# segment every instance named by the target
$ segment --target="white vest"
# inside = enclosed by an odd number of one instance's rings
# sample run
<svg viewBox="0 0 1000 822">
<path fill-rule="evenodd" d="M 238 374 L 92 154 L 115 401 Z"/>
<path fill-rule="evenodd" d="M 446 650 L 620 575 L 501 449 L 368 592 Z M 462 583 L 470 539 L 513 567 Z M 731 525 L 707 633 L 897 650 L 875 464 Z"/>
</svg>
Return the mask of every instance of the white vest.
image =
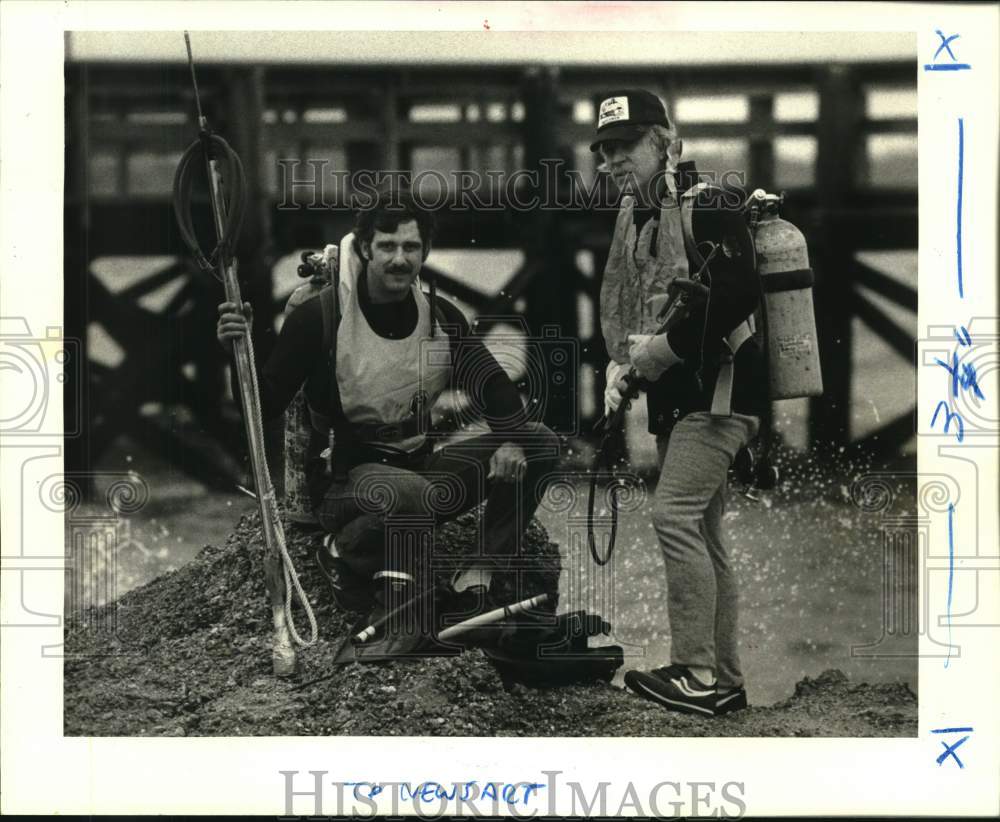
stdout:
<svg viewBox="0 0 1000 822">
<path fill-rule="evenodd" d="M 411 288 L 418 310 L 417 326 L 409 337 L 402 339 L 387 339 L 375 333 L 365 318 L 358 301 L 357 269 L 351 265 L 341 272 L 348 275 L 340 290 L 342 315 L 338 330 L 336 357 L 336 375 L 343 413 L 349 422 L 359 424 L 395 424 L 430 410 L 448 384 L 451 370 L 451 345 L 448 335 L 435 322 L 435 337 L 430 337 L 432 317 L 429 301 L 415 281 Z M 426 438 L 423 433 L 387 444 L 394 449 L 411 452 L 423 445 Z"/>
<path fill-rule="evenodd" d="M 627 363 L 629 346 L 626 337 L 630 334 L 651 334 L 657 330 L 656 307 L 648 304 L 649 298 L 665 295 L 669 284 L 675 277 L 689 277 L 689 268 L 684 243 L 680 209 L 675 198 L 667 194 L 660 208 L 659 221 L 651 217 L 643 226 L 637 237 L 633 217 L 635 201 L 631 196 L 623 197 L 602 282 L 600 296 L 600 314 L 602 330 L 610 357 L 618 363 Z M 658 228 L 655 256 L 650 253 L 651 237 L 654 228 Z"/>
</svg>

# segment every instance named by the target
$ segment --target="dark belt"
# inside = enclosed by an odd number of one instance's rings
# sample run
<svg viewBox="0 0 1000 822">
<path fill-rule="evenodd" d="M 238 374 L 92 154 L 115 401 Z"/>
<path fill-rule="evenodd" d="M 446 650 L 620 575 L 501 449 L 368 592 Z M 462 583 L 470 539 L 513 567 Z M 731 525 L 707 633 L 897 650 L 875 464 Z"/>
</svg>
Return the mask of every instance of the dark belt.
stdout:
<svg viewBox="0 0 1000 822">
<path fill-rule="evenodd" d="M 343 427 L 345 434 L 351 437 L 356 441 L 368 444 L 389 444 L 402 441 L 418 435 L 427 433 L 430 426 L 430 418 L 428 414 L 421 417 L 411 417 L 396 423 L 349 423 Z M 339 425 L 336 433 L 340 433 L 341 428 Z"/>
<path fill-rule="evenodd" d="M 428 439 L 414 451 L 406 452 L 390 447 L 373 444 L 347 444 L 339 443 L 335 446 L 334 455 L 335 474 L 343 473 L 346 480 L 346 473 L 358 465 L 365 463 L 380 463 L 395 467 L 416 470 L 433 451 L 433 441 Z"/>
<path fill-rule="evenodd" d="M 309 409 L 312 425 L 317 430 L 326 434 L 332 427 L 338 440 L 342 442 L 389 444 L 402 441 L 429 431 L 431 420 L 429 412 L 418 416 L 411 416 L 401 421 L 393 423 L 353 423 L 341 420 L 335 423 L 332 419 L 310 407 Z"/>
</svg>

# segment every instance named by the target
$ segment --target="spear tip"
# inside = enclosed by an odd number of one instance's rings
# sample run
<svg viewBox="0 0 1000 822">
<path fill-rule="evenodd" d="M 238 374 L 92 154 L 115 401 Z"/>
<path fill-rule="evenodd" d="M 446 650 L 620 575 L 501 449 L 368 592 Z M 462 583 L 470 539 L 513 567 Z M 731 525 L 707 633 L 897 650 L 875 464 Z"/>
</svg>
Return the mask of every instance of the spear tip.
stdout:
<svg viewBox="0 0 1000 822">
<path fill-rule="evenodd" d="M 192 82 L 194 91 L 198 117 L 200 127 L 205 129 L 205 119 L 202 111 L 197 81 L 189 32 L 185 29 L 184 36 Z"/>
</svg>

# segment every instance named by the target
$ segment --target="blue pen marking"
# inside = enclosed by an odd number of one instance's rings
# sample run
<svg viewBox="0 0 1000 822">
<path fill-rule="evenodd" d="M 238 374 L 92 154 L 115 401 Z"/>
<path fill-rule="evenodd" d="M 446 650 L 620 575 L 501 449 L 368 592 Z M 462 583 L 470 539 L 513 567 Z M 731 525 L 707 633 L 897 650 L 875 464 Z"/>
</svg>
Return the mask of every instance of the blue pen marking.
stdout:
<svg viewBox="0 0 1000 822">
<path fill-rule="evenodd" d="M 980 400 L 985 400 L 984 395 L 978 383 L 978 374 L 974 364 L 966 362 L 960 362 L 958 352 L 953 352 L 950 364 L 938 358 L 934 359 L 937 364 L 945 368 L 951 376 L 951 398 L 957 397 L 960 389 L 972 392 Z M 935 426 L 939 414 L 944 410 L 944 433 L 948 433 L 952 422 L 956 423 L 956 437 L 959 443 L 964 440 L 964 421 L 959 413 L 951 411 L 947 402 L 943 400 L 938 403 L 931 421 L 931 428 Z M 971 346 L 971 337 L 967 329 L 963 326 L 953 332 L 960 345 Z"/>
<path fill-rule="evenodd" d="M 935 362 L 945 368 L 951 376 L 951 392 L 953 397 L 957 397 L 960 388 L 965 389 L 971 388 L 976 397 L 982 400 L 985 398 L 978 384 L 978 376 L 975 366 L 970 363 L 959 363 L 958 354 L 953 352 L 952 363 L 948 364 L 936 357 Z"/>
<path fill-rule="evenodd" d="M 958 742 L 953 745 L 949 745 L 942 740 L 941 745 L 946 749 L 936 760 L 939 766 L 942 765 L 944 760 L 951 756 L 962 770 L 965 766 L 955 752 L 958 747 L 959 747 L 971 737 L 967 735 L 961 738 Z"/>
<path fill-rule="evenodd" d="M 971 69 L 970 65 L 966 63 L 959 63 L 950 46 L 951 42 L 959 38 L 959 33 L 946 38 L 944 34 L 939 30 L 935 30 L 941 40 L 941 43 L 932 58 L 932 60 L 937 60 L 938 55 L 945 49 L 952 62 L 948 63 L 931 63 L 924 66 L 925 71 L 950 71 Z"/>
<path fill-rule="evenodd" d="M 957 59 L 951 49 L 950 43 L 959 38 L 959 33 L 946 38 L 940 30 L 935 30 L 941 40 L 941 43 L 932 58 L 935 61 L 942 50 L 947 50 L 948 54 L 952 61 L 956 61 Z"/>
<path fill-rule="evenodd" d="M 398 790 L 398 797 L 403 801 L 423 802 L 428 803 L 437 800 L 453 801 L 460 796 L 460 802 L 471 802 L 478 799 L 501 800 L 509 805 L 527 804 L 535 793 L 547 786 L 543 783 L 488 781 L 479 789 L 477 779 L 460 783 L 454 782 L 450 789 L 435 781 L 426 781 L 414 785 L 409 782 L 395 783 L 387 783 Z M 374 798 L 383 792 L 387 785 L 378 782 L 356 781 L 346 781 L 340 784 L 353 787 L 354 799 Z M 517 793 L 518 789 L 523 789 L 523 796 Z"/>
<path fill-rule="evenodd" d="M 949 568 L 946 615 L 948 626 L 948 650 L 945 661 L 944 666 L 947 670 L 949 666 L 951 651 L 951 613 L 954 571 L 954 543 L 953 526 L 954 504 L 949 502 L 948 515 Z"/>
<path fill-rule="evenodd" d="M 963 744 L 970 738 L 969 734 L 973 732 L 973 727 L 954 727 L 950 728 L 933 729 L 929 732 L 936 734 L 954 734 L 963 733 L 967 734 L 951 745 L 942 740 L 941 744 L 945 751 L 936 758 L 937 763 L 940 767 L 949 756 L 954 759 L 959 768 L 964 769 L 964 764 L 956 753 L 957 748 Z"/>
<path fill-rule="evenodd" d="M 962 218 L 964 154 L 964 118 L 958 118 L 959 135 L 958 152 L 958 177 L 957 200 L 957 262 L 958 288 L 960 297 L 964 299 L 962 242 Z"/>
<path fill-rule="evenodd" d="M 955 437 L 960 444 L 964 438 L 964 422 L 960 414 L 951 411 L 946 400 L 940 400 L 931 419 L 931 428 L 935 426 L 939 414 L 943 409 L 944 413 L 944 433 L 948 434 L 952 421 L 955 421 L 956 425 Z"/>
</svg>

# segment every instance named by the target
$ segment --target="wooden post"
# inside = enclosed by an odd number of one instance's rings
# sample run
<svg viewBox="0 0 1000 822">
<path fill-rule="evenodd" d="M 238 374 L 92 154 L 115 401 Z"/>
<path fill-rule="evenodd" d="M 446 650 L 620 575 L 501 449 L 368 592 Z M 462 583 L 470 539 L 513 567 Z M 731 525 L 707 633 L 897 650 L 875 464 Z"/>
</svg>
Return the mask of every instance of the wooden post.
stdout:
<svg viewBox="0 0 1000 822">
<path fill-rule="evenodd" d="M 390 75 L 385 79 L 383 91 L 382 110 L 382 126 L 383 130 L 382 149 L 382 169 L 393 171 L 401 170 L 400 163 L 401 156 L 398 125 L 399 109 L 397 86 L 394 75 Z"/>
<path fill-rule="evenodd" d="M 750 133 L 748 178 L 746 182 L 748 193 L 759 186 L 767 191 L 773 191 L 775 183 L 775 150 L 773 132 L 773 108 L 774 98 L 771 93 L 751 95 L 749 99 L 749 125 Z"/>
<path fill-rule="evenodd" d="M 230 134 L 233 147 L 241 159 L 246 179 L 246 209 L 237 249 L 240 280 L 243 285 L 243 297 L 255 306 L 253 337 L 257 367 L 264 363 L 275 345 L 274 323 L 276 316 L 283 308 L 273 298 L 273 268 L 275 261 L 270 200 L 264 186 L 265 139 L 263 129 L 265 71 L 262 66 L 228 69 L 224 75 L 229 89 L 227 127 L 225 133 Z M 279 496 L 283 491 L 284 477 L 283 450 L 284 428 L 283 417 L 265 424 L 264 433 L 269 471 Z M 204 364 L 206 370 L 219 362 L 214 347 L 209 356 L 213 362 Z"/>
<path fill-rule="evenodd" d="M 816 176 L 818 203 L 816 231 L 810 233 L 819 240 L 810 250 L 811 262 L 816 274 L 816 316 L 825 394 L 810 401 L 810 445 L 822 447 L 838 447 L 849 442 L 852 372 L 852 276 L 855 247 L 849 232 L 844 229 L 842 217 L 850 207 L 855 188 L 853 175 L 860 146 L 860 126 L 864 109 L 863 93 L 849 66 L 836 64 L 825 69 L 820 78 L 820 107 L 817 128 L 817 161 Z"/>
<path fill-rule="evenodd" d="M 565 165 L 555 175 L 550 164 L 562 158 L 557 140 L 558 115 L 557 70 L 533 67 L 526 72 L 523 81 L 524 121 L 523 125 L 525 168 L 538 175 L 537 196 L 548 208 L 536 208 L 525 216 L 524 269 L 536 272 L 524 292 L 526 303 L 525 318 L 532 336 L 551 339 L 551 343 L 541 342 L 539 352 L 545 361 L 538 366 L 546 377 L 544 423 L 556 431 L 572 430 L 578 421 L 574 417 L 579 391 L 580 370 L 572 371 L 569 362 L 553 362 L 549 354 L 558 344 L 551 332 L 555 327 L 559 338 L 577 340 L 579 336 L 577 297 L 581 277 L 575 265 L 574 252 L 566 233 L 561 213 L 551 205 L 558 201 L 565 173 Z"/>
<path fill-rule="evenodd" d="M 385 159 L 391 159 L 378 144 L 380 135 L 374 133 L 362 140 L 352 140 L 345 144 L 345 153 L 348 170 L 351 174 L 364 171 L 377 175 L 379 171 L 383 170 L 382 163 Z M 380 110 L 376 97 L 381 88 L 376 86 L 358 88 L 359 95 L 346 101 L 347 115 L 349 119 L 378 119 L 387 116 L 384 108 Z M 388 124 L 383 119 L 383 125 Z M 368 92 L 364 95 L 359 92 Z"/>
<path fill-rule="evenodd" d="M 68 66 L 66 81 L 66 169 L 64 187 L 64 305 L 69 308 L 64 313 L 64 338 L 78 340 L 79 361 L 69 364 L 64 385 L 64 427 L 67 432 L 76 431 L 78 435 L 65 437 L 65 466 L 67 472 L 86 472 L 92 469 L 90 418 L 90 387 L 87 330 L 89 319 L 89 261 L 88 237 L 90 225 L 89 196 L 89 69 L 87 65 Z"/>
</svg>

